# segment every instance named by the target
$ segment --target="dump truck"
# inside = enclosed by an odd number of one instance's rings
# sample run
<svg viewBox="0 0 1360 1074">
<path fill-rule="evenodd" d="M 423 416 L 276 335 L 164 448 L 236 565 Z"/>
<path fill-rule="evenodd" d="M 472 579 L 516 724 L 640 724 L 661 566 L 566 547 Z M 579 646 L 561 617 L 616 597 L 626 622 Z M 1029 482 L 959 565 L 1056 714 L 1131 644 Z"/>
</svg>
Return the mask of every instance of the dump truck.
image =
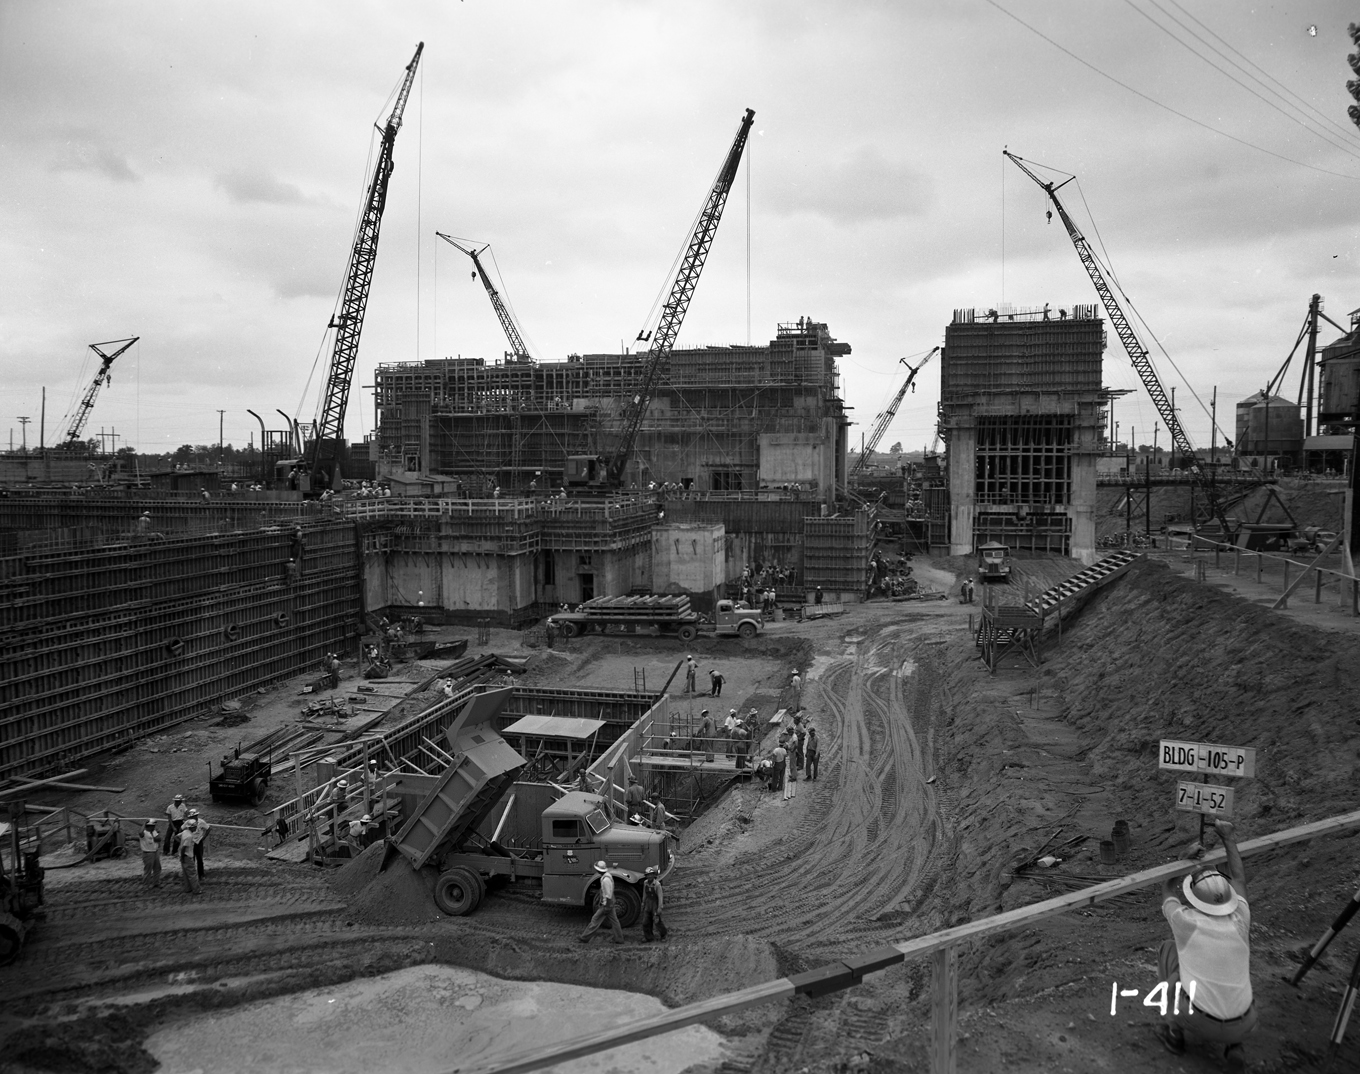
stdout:
<svg viewBox="0 0 1360 1074">
<path fill-rule="evenodd" d="M 1012 565 L 1010 550 L 1007 546 L 998 542 L 988 542 L 978 546 L 978 570 L 980 579 L 984 581 L 1004 580 L 1009 581 Z"/>
<path fill-rule="evenodd" d="M 434 899 L 441 911 L 454 917 L 472 913 L 486 895 L 489 883 L 509 883 L 519 890 L 533 890 L 543 902 L 590 908 L 598 889 L 597 860 L 607 862 L 614 877 L 619 921 L 626 928 L 641 915 L 641 887 L 646 868 L 654 866 L 667 876 L 675 862 L 672 836 L 667 832 L 613 822 L 605 797 L 580 791 L 567 792 L 541 811 L 538 838 L 526 847 L 504 847 L 497 839 L 514 802 L 508 798 L 490 837 L 480 830 L 511 791 L 516 778 L 527 762 L 496 730 L 495 721 L 514 691 L 509 687 L 485 691 L 467 702 L 445 734 L 453 761 L 439 776 L 403 777 L 394 790 L 402 798 L 404 819 L 383 856 L 385 869 L 401 854 L 416 870 L 435 869 Z"/>
<path fill-rule="evenodd" d="M 764 628 L 760 613 L 741 602 L 721 598 L 716 602 L 713 619 L 703 616 L 692 608 L 688 596 L 651 595 L 647 596 L 601 597 L 583 602 L 573 611 L 561 611 L 549 617 L 548 623 L 568 638 L 587 633 L 653 633 L 676 636 L 687 643 L 703 633 L 753 638 Z"/>
</svg>

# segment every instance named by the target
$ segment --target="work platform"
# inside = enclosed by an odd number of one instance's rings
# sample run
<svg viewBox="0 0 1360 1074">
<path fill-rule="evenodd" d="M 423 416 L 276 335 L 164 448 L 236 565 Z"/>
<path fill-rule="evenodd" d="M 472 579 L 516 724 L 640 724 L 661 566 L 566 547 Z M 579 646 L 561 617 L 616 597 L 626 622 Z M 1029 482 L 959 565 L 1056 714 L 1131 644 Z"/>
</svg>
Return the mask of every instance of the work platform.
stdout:
<svg viewBox="0 0 1360 1074">
<path fill-rule="evenodd" d="M 1122 549 L 1104 557 L 1094 565 L 1081 571 L 1023 604 L 1003 605 L 998 602 L 984 603 L 975 639 L 983 660 L 993 675 L 1006 657 L 1018 657 L 1025 664 L 1037 668 L 1041 662 L 1038 647 L 1045 633 L 1054 629 L 1060 641 L 1063 621 L 1071 618 L 1094 593 L 1126 572 L 1144 553 Z"/>
</svg>

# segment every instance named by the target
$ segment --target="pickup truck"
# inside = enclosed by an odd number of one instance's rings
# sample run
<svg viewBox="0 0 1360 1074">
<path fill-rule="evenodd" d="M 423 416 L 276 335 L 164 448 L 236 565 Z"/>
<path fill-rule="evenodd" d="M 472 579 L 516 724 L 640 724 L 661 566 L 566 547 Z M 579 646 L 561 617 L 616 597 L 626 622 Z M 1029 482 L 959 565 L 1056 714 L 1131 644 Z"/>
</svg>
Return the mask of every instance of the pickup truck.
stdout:
<svg viewBox="0 0 1360 1074">
<path fill-rule="evenodd" d="M 692 610 L 688 596 L 654 596 L 603 597 L 584 602 L 573 611 L 557 612 L 546 621 L 566 637 L 587 633 L 653 633 L 678 636 L 681 641 L 690 642 L 702 632 L 752 638 L 763 630 L 761 614 L 744 603 L 721 598 L 716 602 L 712 620 Z"/>
<path fill-rule="evenodd" d="M 490 837 L 479 831 L 511 788 L 527 761 L 496 732 L 494 721 L 509 700 L 513 687 L 484 692 L 469 700 L 445 734 L 453 761 L 439 776 L 402 776 L 393 791 L 403 800 L 404 822 L 388 846 L 384 868 L 400 853 L 415 869 L 433 868 L 438 871 L 433 894 L 440 911 L 455 917 L 472 913 L 485 896 L 490 882 L 504 882 L 535 891 L 543 902 L 590 908 L 600 882 L 593 863 L 606 860 L 614 877 L 620 924 L 629 928 L 641 914 L 641 885 L 646 867 L 656 866 L 667 876 L 675 864 L 673 839 L 667 832 L 612 822 L 605 798 L 578 790 L 564 794 L 541 811 L 539 838 L 529 847 L 504 847 L 497 839 L 514 799 L 508 800 Z"/>
</svg>

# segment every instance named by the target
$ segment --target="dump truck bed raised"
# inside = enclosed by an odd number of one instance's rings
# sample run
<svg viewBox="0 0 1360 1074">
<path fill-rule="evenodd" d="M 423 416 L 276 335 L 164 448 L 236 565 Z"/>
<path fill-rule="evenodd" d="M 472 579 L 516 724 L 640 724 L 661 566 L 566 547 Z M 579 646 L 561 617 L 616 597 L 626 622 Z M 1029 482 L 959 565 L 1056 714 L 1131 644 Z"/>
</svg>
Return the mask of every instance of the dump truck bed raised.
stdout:
<svg viewBox="0 0 1360 1074">
<path fill-rule="evenodd" d="M 509 700 L 514 688 L 508 687 L 483 693 L 470 699 L 447 731 L 450 750 L 455 759 L 398 832 L 392 844 L 416 868 L 421 868 L 444 847 L 455 848 L 483 822 L 526 764 L 525 759 L 496 732 L 493 721 Z"/>
</svg>

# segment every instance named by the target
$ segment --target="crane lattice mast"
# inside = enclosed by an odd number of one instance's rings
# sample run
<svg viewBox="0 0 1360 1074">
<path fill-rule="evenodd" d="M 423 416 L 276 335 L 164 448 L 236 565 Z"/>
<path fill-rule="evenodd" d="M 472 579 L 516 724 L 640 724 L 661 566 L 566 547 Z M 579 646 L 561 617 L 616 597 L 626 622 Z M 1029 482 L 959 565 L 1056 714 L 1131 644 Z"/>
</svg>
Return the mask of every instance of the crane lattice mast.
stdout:
<svg viewBox="0 0 1360 1074">
<path fill-rule="evenodd" d="M 747 109 L 728 153 L 692 230 L 677 274 L 655 330 L 650 335 L 649 349 L 642 360 L 643 373 L 625 412 L 622 435 L 607 464 L 606 481 L 611 486 L 619 486 L 656 384 L 661 366 L 671 353 L 713 241 L 745 147 L 755 111 Z"/>
<path fill-rule="evenodd" d="M 376 259 L 380 228 L 393 167 L 393 148 L 423 48 L 422 41 L 407 67 L 405 76 L 386 124 L 380 128 L 381 146 L 350 256 L 340 308 L 330 325 L 335 331 L 333 349 L 314 439 L 309 470 L 313 489 L 331 486 L 334 481 L 343 438 L 345 413 Z"/>
<path fill-rule="evenodd" d="M 1148 350 L 1138 338 L 1104 277 L 1099 264 L 1085 237 L 1072 220 L 1057 196 L 1057 191 L 1074 177 L 1057 184 L 1043 181 L 1017 156 L 1004 149 L 1003 154 L 1045 191 L 1057 211 L 1123 345 L 1169 434 L 1177 453 L 1189 460 L 1192 467 L 1199 467 L 1198 457 L 1188 438 L 1151 362 Z"/>
<path fill-rule="evenodd" d="M 940 349 L 937 345 L 917 366 L 913 367 L 903 358 L 898 360 L 910 370 L 908 376 L 886 409 L 877 416 L 873 429 L 851 471 L 851 475 L 857 474 L 866 464 L 866 460 L 876 449 L 894 418 L 903 400 L 908 389 L 913 387 L 917 374 Z"/>
<path fill-rule="evenodd" d="M 436 235 L 470 257 L 474 266 L 474 275 L 480 277 L 511 348 L 506 357 L 516 361 L 530 361 L 531 357 L 514 320 L 480 261 L 480 254 L 490 249 L 489 244 L 482 246 L 479 251 L 475 246 L 466 247 L 448 235 L 436 231 Z"/>
<path fill-rule="evenodd" d="M 127 339 L 93 343 L 88 346 L 101 358 L 101 366 L 81 401 L 73 418 L 67 434 L 68 442 L 80 440 L 99 390 L 111 380 L 110 368 L 114 360 L 139 341 L 139 337 L 132 337 Z M 118 345 L 118 349 L 109 354 L 103 348 Z"/>
</svg>

